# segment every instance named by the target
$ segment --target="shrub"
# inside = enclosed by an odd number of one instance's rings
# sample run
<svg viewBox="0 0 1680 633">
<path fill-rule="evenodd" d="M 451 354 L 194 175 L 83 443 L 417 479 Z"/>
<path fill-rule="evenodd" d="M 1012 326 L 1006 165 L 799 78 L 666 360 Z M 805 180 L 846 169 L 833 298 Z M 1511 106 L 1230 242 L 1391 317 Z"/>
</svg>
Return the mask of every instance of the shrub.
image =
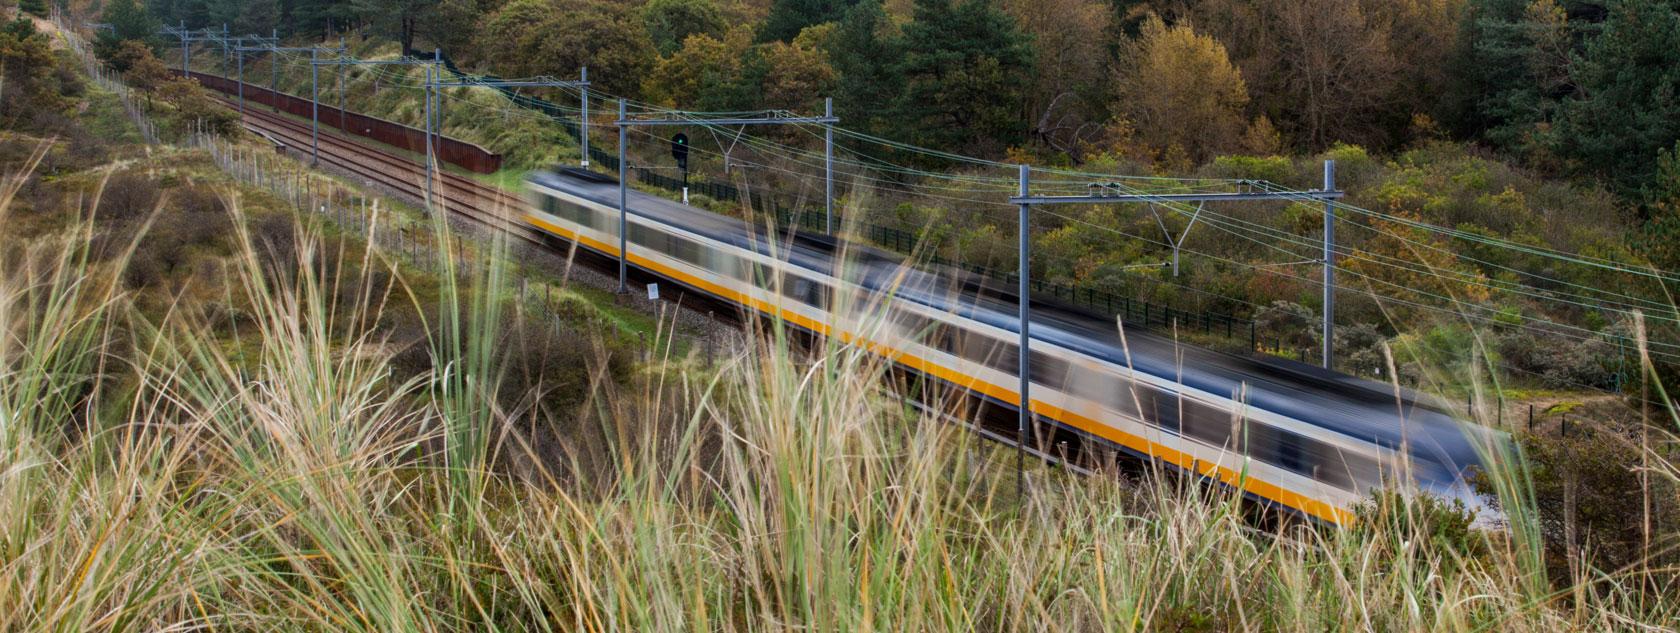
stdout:
<svg viewBox="0 0 1680 633">
<path fill-rule="evenodd" d="M 1553 388 L 1617 388 L 1617 364 L 1621 354 L 1615 345 L 1601 337 L 1581 338 L 1577 336 L 1525 328 L 1511 330 L 1497 336 L 1495 344 L 1500 357 L 1510 366 L 1531 377 L 1538 378 L 1545 386 Z"/>
<path fill-rule="evenodd" d="M 1310 309 L 1297 303 L 1279 300 L 1257 312 L 1254 318 L 1258 329 L 1261 335 L 1288 349 L 1315 346 L 1319 343 L 1318 319 Z"/>
<path fill-rule="evenodd" d="M 1220 178 L 1231 178 L 1261 180 L 1277 183 L 1290 183 L 1295 168 L 1289 158 L 1281 156 L 1256 156 L 1228 155 L 1217 157 L 1212 163 L 1208 170 L 1210 176 Z"/>
<path fill-rule="evenodd" d="M 123 171 L 112 175 L 106 182 L 100 195 L 96 211 L 95 222 L 102 225 L 139 223 L 143 221 L 156 209 L 162 194 L 156 183 L 150 177 L 131 171 Z"/>
<path fill-rule="evenodd" d="M 1371 497 L 1355 507 L 1354 533 L 1358 538 L 1371 542 L 1386 560 L 1380 564 L 1384 569 L 1394 565 L 1396 557 L 1413 556 L 1430 549 L 1453 552 L 1460 557 L 1486 561 L 1491 553 L 1488 537 L 1473 527 L 1477 519 L 1477 513 L 1460 499 L 1447 500 L 1429 495 L 1407 495 L 1397 490 L 1383 489 L 1374 492 Z M 1432 548 L 1414 547 L 1410 542 L 1420 540 L 1427 542 Z"/>
<path fill-rule="evenodd" d="M 1564 437 L 1523 434 L 1516 438 L 1527 463 L 1549 572 L 1554 579 L 1572 579 L 1569 563 L 1572 555 L 1598 571 L 1615 572 L 1646 562 L 1643 540 L 1644 499 L 1639 472 L 1641 453 L 1637 431 L 1605 423 L 1579 425 Z M 1663 552 L 1680 545 L 1680 509 L 1664 499 L 1674 499 L 1673 484 L 1653 475 L 1652 552 Z M 1474 479 L 1480 494 L 1492 496 L 1491 483 L 1483 476 Z"/>
</svg>

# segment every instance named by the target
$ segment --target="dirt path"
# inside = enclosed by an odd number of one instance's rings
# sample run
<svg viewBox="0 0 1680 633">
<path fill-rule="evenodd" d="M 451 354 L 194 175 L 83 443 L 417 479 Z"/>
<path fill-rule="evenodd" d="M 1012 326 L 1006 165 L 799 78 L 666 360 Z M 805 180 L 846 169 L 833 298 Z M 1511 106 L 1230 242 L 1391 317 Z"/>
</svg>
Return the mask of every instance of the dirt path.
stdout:
<svg viewBox="0 0 1680 633">
<path fill-rule="evenodd" d="M 63 50 L 66 46 L 63 36 L 55 24 L 50 20 L 32 15 L 27 17 L 29 17 L 38 31 L 52 35 L 49 39 L 49 46 L 54 50 Z"/>
</svg>

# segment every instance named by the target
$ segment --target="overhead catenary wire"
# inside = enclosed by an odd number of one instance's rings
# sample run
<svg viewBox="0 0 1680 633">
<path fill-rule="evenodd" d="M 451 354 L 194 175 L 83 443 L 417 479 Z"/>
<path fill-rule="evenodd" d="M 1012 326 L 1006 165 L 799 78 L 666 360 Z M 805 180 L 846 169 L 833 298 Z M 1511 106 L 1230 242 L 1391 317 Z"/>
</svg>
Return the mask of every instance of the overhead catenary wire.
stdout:
<svg viewBox="0 0 1680 633">
<path fill-rule="evenodd" d="M 1385 254 L 1337 245 L 1338 257 L 1453 283 L 1461 283 L 1538 301 L 1624 314 L 1637 310 L 1650 314 L 1673 308 L 1660 301 L 1483 260 L 1396 232 L 1353 225 L 1374 235 L 1391 237 L 1406 245 L 1448 256 L 1467 263 L 1574 290 L 1549 289 L 1449 268 L 1434 267 Z M 845 176 L 859 186 L 887 187 L 929 200 L 1002 208 L 1010 205 L 983 198 L 991 191 L 1006 191 L 1013 180 L 1002 176 L 938 172 L 902 165 L 872 155 L 859 147 L 849 147 L 836 155 L 836 165 L 860 172 Z M 1680 279 L 1671 273 L 1633 267 L 1606 260 L 1464 232 L 1337 202 L 1334 207 L 1358 217 L 1378 219 L 1398 226 L 1620 274 L 1629 274 L 1666 282 Z M 1304 202 L 1311 196 L 1263 180 L 1153 177 L 1119 177 L 1076 170 L 1034 168 L 1046 174 L 1071 178 L 1094 178 L 1148 185 L 1147 190 L 1158 192 L 1176 188 L 1207 190 L 1223 187 L 1254 187 L 1283 193 L 1298 192 Z M 1215 212 L 1204 212 L 1204 221 L 1221 232 L 1306 261 L 1301 249 L 1318 244 L 1284 231 Z M 756 152 L 779 155 L 785 159 L 780 165 L 733 159 L 734 163 L 798 177 L 800 167 L 812 167 L 812 152 L 748 133 L 741 140 Z M 932 150 L 837 127 L 835 136 L 861 145 L 881 147 L 896 152 L 940 158 L 983 169 L 1002 169 L 1010 166 L 994 161 Z M 730 114 L 761 113 L 765 110 L 698 114 L 632 100 L 627 103 L 643 113 L 692 115 L 696 125 L 705 126 L 705 118 Z M 1072 190 L 1083 185 L 1077 182 L 1043 179 L 1040 186 L 1050 190 Z M 404 84 L 404 76 L 381 69 L 373 71 L 394 85 Z M 867 175 L 868 171 L 924 179 L 920 181 L 893 180 Z M 445 98 L 465 100 L 475 107 L 489 107 L 449 93 Z M 578 121 L 579 126 L 611 127 L 591 121 Z M 593 91 L 592 98 L 607 100 L 614 96 Z M 1188 212 L 1172 205 L 1160 205 L 1169 211 Z M 577 114 L 577 108 L 559 110 L 567 114 Z M 794 126 L 809 135 L 813 132 L 803 126 Z M 519 109 L 517 115 L 532 114 Z"/>
</svg>

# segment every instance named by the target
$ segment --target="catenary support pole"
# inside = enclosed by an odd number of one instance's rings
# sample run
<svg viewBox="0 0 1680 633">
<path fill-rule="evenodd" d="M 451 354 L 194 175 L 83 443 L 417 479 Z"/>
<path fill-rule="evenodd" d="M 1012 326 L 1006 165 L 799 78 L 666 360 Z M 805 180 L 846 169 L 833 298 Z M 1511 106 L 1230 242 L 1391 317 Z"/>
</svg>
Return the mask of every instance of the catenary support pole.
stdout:
<svg viewBox="0 0 1680 633">
<path fill-rule="evenodd" d="M 280 100 L 278 90 L 278 76 L 279 58 L 278 53 L 270 51 L 269 57 L 271 68 L 271 106 L 274 112 L 278 113 Z M 278 29 L 276 27 L 272 32 L 277 42 Z"/>
<path fill-rule="evenodd" d="M 336 66 L 339 116 L 339 123 L 340 135 L 344 137 L 348 136 L 346 117 L 347 102 L 344 81 L 345 66 Z M 344 39 L 341 37 L 339 50 L 340 57 L 344 56 L 347 49 Z"/>
<path fill-rule="evenodd" d="M 1333 369 L 1334 299 L 1334 247 L 1335 243 L 1334 232 L 1335 210 L 1333 199 L 1325 199 L 1324 205 L 1323 252 L 1323 318 L 1322 365 L 1327 369 Z M 1324 164 L 1323 181 L 1323 191 L 1330 192 L 1335 190 L 1335 160 L 1326 160 Z"/>
<path fill-rule="evenodd" d="M 236 53 L 237 58 L 238 102 L 239 106 L 238 111 L 242 120 L 245 108 L 243 64 L 244 52 L 243 39 L 240 39 L 239 49 Z"/>
<path fill-rule="evenodd" d="M 619 173 L 619 246 L 618 293 L 623 294 L 627 292 L 626 280 L 627 272 L 627 213 L 626 209 L 627 195 L 627 126 L 620 122 L 619 127 L 618 169 Z M 626 120 L 626 102 L 621 98 L 618 102 L 618 121 Z"/>
<path fill-rule="evenodd" d="M 430 85 L 435 77 L 432 66 L 427 66 L 425 71 L 426 83 L 423 105 L 423 115 L 425 123 L 425 143 L 426 159 L 425 163 L 426 195 L 426 205 L 428 214 L 432 212 L 433 201 L 432 197 L 433 189 L 434 150 L 432 132 L 432 105 Z"/>
<path fill-rule="evenodd" d="M 1017 442 L 1017 495 L 1024 493 L 1024 456 L 1027 446 L 1028 423 L 1031 415 L 1030 406 L 1030 352 L 1029 348 L 1030 326 L 1030 263 L 1029 259 L 1030 235 L 1030 204 L 1019 204 L 1018 217 L 1018 312 L 1019 324 L 1018 365 L 1019 387 Z M 1029 166 L 1019 165 L 1019 195 L 1024 198 L 1029 195 Z"/>
<path fill-rule="evenodd" d="M 440 87 L 428 85 L 428 90 L 434 103 L 432 110 L 432 115 L 436 121 L 431 128 L 436 137 L 433 151 L 441 153 L 444 118 L 443 110 L 445 93 Z M 443 74 L 441 64 L 441 48 L 434 48 L 433 63 L 430 67 L 432 71 L 432 81 L 436 81 L 442 78 Z M 438 165 L 433 171 L 441 171 L 441 159 Z"/>
<path fill-rule="evenodd" d="M 318 66 L 314 63 L 317 59 L 317 53 L 315 49 L 311 49 L 311 151 L 312 165 L 318 164 L 318 138 L 319 118 L 318 71 Z"/>
<path fill-rule="evenodd" d="M 190 76 L 190 38 L 185 26 L 184 19 L 180 24 L 180 31 L 182 43 L 183 58 L 182 71 L 184 76 Z"/>
<path fill-rule="evenodd" d="M 587 168 L 590 162 L 589 147 L 589 88 L 587 84 L 588 78 L 587 66 L 583 66 L 580 72 L 580 80 L 586 84 L 581 87 L 581 113 L 580 120 L 581 166 Z"/>
<path fill-rule="evenodd" d="M 229 32 L 227 23 L 224 23 L 220 40 L 224 54 L 223 62 L 221 66 L 221 72 L 224 77 L 228 74 L 230 59 L 230 51 L 228 46 Z"/>
<path fill-rule="evenodd" d="M 825 230 L 828 235 L 834 235 L 833 216 L 833 124 L 824 124 L 825 134 Z M 826 97 L 824 114 L 825 118 L 833 118 L 832 97 Z"/>
</svg>

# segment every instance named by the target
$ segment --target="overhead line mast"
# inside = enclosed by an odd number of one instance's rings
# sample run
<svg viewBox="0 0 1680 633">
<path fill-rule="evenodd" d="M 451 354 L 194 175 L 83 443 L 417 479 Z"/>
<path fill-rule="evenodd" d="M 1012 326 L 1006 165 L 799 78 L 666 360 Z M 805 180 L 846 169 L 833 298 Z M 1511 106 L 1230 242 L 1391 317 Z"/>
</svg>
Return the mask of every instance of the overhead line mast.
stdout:
<svg viewBox="0 0 1680 633">
<path fill-rule="evenodd" d="M 1303 192 L 1271 192 L 1261 191 L 1158 194 L 1133 192 L 1129 189 L 1112 183 L 1091 183 L 1089 195 L 1051 195 L 1031 196 L 1029 188 L 1031 167 L 1019 164 L 1018 195 L 1009 200 L 1019 208 L 1018 228 L 1019 382 L 1017 445 L 1019 471 L 1026 449 L 1026 440 L 1030 416 L 1030 325 L 1031 319 L 1029 242 L 1031 207 L 1042 205 L 1138 203 L 1156 204 L 1226 202 L 1231 201 L 1292 201 L 1306 198 L 1322 200 L 1326 205 L 1324 222 L 1323 247 L 1324 287 L 1322 363 L 1326 369 L 1333 369 L 1334 281 L 1333 271 L 1334 263 L 1333 202 L 1345 194 L 1334 190 L 1334 161 L 1326 160 L 1324 190 Z M 1178 247 L 1184 242 L 1183 235 L 1173 242 L 1175 275 Z M 1022 487 L 1025 476 L 1018 472 L 1017 485 Z"/>
<path fill-rule="evenodd" d="M 625 99 L 618 99 L 618 119 L 615 123 L 619 129 L 619 180 L 620 184 L 619 217 L 620 240 L 618 293 L 627 293 L 627 244 L 625 240 L 627 221 L 626 207 L 628 171 L 627 167 L 626 134 L 628 128 L 634 126 L 739 126 L 816 124 L 825 126 L 827 132 L 825 149 L 830 166 L 825 173 L 825 225 L 831 235 L 833 231 L 832 208 L 832 127 L 840 120 L 832 115 L 832 101 L 825 98 L 825 115 L 816 117 L 796 116 L 775 110 L 761 117 L 700 118 L 703 113 L 672 111 L 659 118 L 630 118 L 627 114 Z"/>
</svg>

